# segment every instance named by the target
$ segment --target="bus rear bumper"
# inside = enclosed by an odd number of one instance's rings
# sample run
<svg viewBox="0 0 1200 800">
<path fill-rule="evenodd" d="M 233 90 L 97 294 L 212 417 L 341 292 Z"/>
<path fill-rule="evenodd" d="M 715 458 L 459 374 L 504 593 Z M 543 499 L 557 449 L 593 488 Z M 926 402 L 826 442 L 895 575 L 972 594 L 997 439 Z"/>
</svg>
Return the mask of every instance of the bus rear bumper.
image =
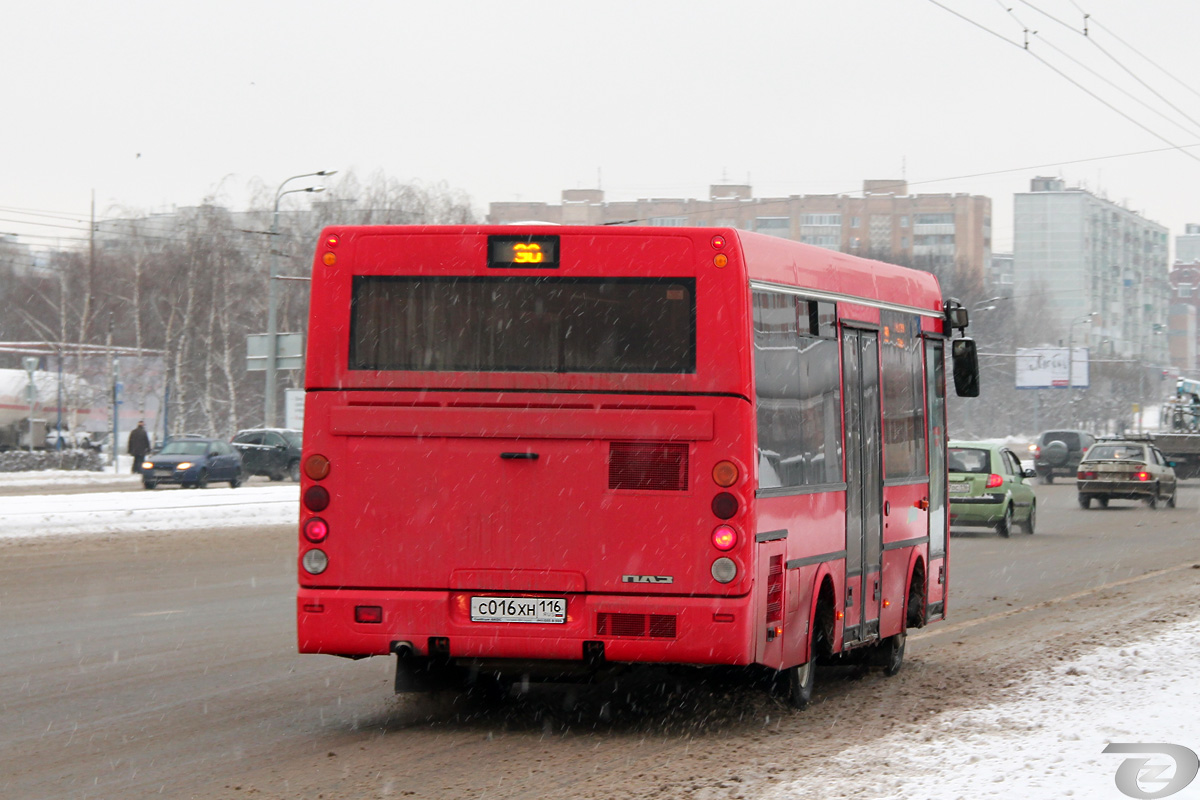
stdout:
<svg viewBox="0 0 1200 800">
<path fill-rule="evenodd" d="M 754 662 L 754 640 L 753 605 L 750 597 L 683 597 L 556 594 L 567 599 L 567 619 L 561 623 L 474 622 L 470 617 L 471 596 L 551 597 L 494 592 L 330 590 L 300 588 L 297 597 L 298 652 L 360 657 L 393 653 L 401 646 L 415 656 L 440 655 L 455 659 L 497 659 L 581 661 L 594 659 L 600 642 L 605 662 L 645 662 L 702 665 L 746 665 Z"/>
</svg>

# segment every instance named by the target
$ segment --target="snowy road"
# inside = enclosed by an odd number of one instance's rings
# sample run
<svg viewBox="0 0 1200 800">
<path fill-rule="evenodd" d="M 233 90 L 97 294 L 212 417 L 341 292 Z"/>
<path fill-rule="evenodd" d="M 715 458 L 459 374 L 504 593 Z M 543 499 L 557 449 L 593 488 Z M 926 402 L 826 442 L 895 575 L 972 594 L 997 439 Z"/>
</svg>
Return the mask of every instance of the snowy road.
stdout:
<svg viewBox="0 0 1200 800">
<path fill-rule="evenodd" d="M 1200 694 L 1194 689 L 1200 602 L 1200 491 L 1186 486 L 1178 509 L 1153 511 L 1133 505 L 1104 512 L 1079 511 L 1068 486 L 1039 487 L 1039 533 L 1005 540 L 983 531 L 955 534 L 951 619 L 910 636 L 908 663 L 897 677 L 819 669 L 815 705 L 794 713 L 756 687 L 711 686 L 693 679 L 622 697 L 614 714 L 586 698 L 570 712 L 551 694 L 490 707 L 471 706 L 453 698 L 393 698 L 389 658 L 357 662 L 296 654 L 294 620 L 296 486 L 264 483 L 245 488 L 0 496 L 0 605 L 6 617 L 0 632 L 0 681 L 6 724 L 0 731 L 0 797 L 167 796 L 297 798 L 458 797 L 694 800 L 1052 798 L 1123 799 L 1113 779 L 1125 757 L 1102 752 L 1111 743 L 1168 743 L 1200 750 Z M 1200 777 L 1176 795 L 1184 800 L 1200 798 Z M 219 537 L 194 535 L 220 526 Z"/>
</svg>

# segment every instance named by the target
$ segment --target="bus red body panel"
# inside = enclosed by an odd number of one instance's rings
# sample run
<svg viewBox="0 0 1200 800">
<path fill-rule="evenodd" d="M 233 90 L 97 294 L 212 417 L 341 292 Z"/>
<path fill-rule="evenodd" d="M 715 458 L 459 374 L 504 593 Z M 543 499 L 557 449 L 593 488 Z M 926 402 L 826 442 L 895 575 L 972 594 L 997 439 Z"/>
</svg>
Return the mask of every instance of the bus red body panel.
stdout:
<svg viewBox="0 0 1200 800">
<path fill-rule="evenodd" d="M 370 226 L 329 228 L 322 233 L 314 263 L 307 358 L 297 625 L 299 651 L 350 656 L 383 655 L 402 642 L 415 655 L 470 661 L 584 661 L 598 642 L 608 662 L 794 666 L 811 660 L 817 616 L 832 620 L 832 652 L 877 642 L 904 631 L 910 576 L 920 560 L 929 619 L 944 616 L 946 534 L 944 440 L 943 301 L 934 276 L 795 242 L 731 229 L 538 226 Z"/>
</svg>

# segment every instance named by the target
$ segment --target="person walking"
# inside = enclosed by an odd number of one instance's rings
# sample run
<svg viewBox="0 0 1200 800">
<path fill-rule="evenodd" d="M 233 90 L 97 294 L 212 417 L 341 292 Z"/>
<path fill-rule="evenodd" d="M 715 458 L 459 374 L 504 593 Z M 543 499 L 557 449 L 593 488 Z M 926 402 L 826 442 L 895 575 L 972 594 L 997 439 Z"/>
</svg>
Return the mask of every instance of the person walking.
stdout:
<svg viewBox="0 0 1200 800">
<path fill-rule="evenodd" d="M 127 451 L 133 456 L 132 472 L 136 474 L 140 472 L 142 461 L 150 449 L 150 444 L 144 421 L 139 421 L 137 427 L 129 434 Z"/>
</svg>

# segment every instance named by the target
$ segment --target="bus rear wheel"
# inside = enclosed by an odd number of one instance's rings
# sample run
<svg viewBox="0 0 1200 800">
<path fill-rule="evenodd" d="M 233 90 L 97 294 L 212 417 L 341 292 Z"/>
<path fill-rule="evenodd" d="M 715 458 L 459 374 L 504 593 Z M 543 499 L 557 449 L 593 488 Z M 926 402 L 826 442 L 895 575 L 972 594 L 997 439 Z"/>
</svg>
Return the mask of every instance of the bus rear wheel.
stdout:
<svg viewBox="0 0 1200 800">
<path fill-rule="evenodd" d="M 890 676 L 896 675 L 902 667 L 905 653 L 906 641 L 906 632 L 903 631 L 884 640 L 878 645 L 880 660 L 885 675 Z"/>
<path fill-rule="evenodd" d="M 791 706 L 797 709 L 805 709 L 811 702 L 814 688 L 816 659 L 812 654 L 806 663 L 789 668 L 786 672 L 786 681 L 788 700 Z"/>
</svg>

